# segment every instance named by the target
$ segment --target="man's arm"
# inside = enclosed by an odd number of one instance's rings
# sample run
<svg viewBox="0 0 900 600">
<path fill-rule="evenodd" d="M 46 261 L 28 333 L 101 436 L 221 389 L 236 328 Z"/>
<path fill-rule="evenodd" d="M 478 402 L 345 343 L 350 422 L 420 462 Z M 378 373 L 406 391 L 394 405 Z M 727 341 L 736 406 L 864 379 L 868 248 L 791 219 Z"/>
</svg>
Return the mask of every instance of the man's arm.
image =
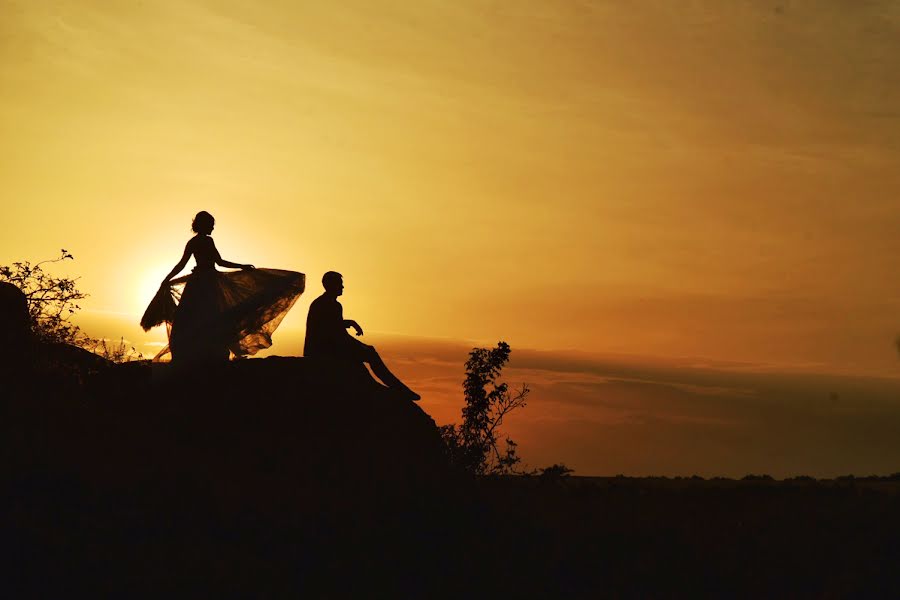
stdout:
<svg viewBox="0 0 900 600">
<path fill-rule="evenodd" d="M 363 330 L 355 320 L 343 320 L 343 327 L 346 329 L 352 327 L 355 329 L 357 336 L 363 336 Z"/>
<path fill-rule="evenodd" d="M 334 300 L 329 301 L 321 296 L 311 303 L 307 320 L 307 330 L 314 330 L 325 339 L 336 340 L 346 334 L 346 329 L 354 325 L 361 335 L 361 330 L 354 320 L 343 320 L 343 312 L 341 304 Z"/>
<path fill-rule="evenodd" d="M 355 320 L 343 318 L 343 305 L 339 302 L 335 301 L 338 308 L 338 312 L 337 316 L 340 322 L 343 329 L 344 330 L 351 327 L 355 329 L 357 337 L 363 335 L 363 330 Z"/>
</svg>

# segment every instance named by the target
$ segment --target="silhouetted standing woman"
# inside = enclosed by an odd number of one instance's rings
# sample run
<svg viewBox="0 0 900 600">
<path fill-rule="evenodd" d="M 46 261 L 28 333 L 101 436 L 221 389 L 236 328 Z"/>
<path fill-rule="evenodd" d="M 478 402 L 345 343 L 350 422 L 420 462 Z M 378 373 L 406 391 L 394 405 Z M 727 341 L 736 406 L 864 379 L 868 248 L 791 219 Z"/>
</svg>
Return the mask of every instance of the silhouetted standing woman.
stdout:
<svg viewBox="0 0 900 600">
<path fill-rule="evenodd" d="M 253 265 L 235 263 L 222 259 L 211 236 L 216 222 L 210 213 L 201 210 L 194 218 L 191 229 L 197 234 L 188 241 L 181 259 L 163 281 L 159 291 L 149 305 L 141 321 L 144 331 L 163 323 L 168 325 L 169 343 L 153 360 L 159 360 L 170 351 L 175 364 L 187 364 L 228 360 L 230 354 L 239 357 L 253 354 L 272 345 L 271 334 L 304 290 L 305 276 L 299 272 L 271 269 L 256 269 Z M 197 265 L 189 276 L 171 279 L 182 270 L 193 255 Z M 218 271 L 215 265 L 242 270 L 229 272 Z"/>
</svg>

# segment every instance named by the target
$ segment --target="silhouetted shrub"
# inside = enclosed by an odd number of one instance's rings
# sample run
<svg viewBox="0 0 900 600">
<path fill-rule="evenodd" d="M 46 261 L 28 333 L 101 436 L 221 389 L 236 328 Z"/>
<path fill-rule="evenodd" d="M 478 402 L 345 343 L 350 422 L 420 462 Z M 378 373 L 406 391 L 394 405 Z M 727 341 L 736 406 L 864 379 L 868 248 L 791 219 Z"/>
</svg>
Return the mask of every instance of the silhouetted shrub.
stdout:
<svg viewBox="0 0 900 600">
<path fill-rule="evenodd" d="M 143 355 L 121 338 L 118 344 L 104 339 L 98 340 L 87 335 L 70 320 L 80 308 L 78 302 L 88 296 L 76 287 L 77 278 L 53 277 L 43 269 L 43 265 L 74 259 L 73 255 L 63 248 L 58 258 L 32 264 L 28 261 L 15 262 L 10 266 L 0 266 L 0 279 L 17 287 L 25 296 L 32 332 L 37 341 L 47 344 L 68 344 L 80 347 L 115 363 L 121 363 L 144 359 Z"/>
<path fill-rule="evenodd" d="M 497 382 L 503 367 L 509 361 L 510 347 L 506 342 L 500 341 L 495 349 L 475 348 L 470 352 L 466 365 L 466 378 L 464 382 L 465 405 L 462 410 L 462 425 L 451 424 L 440 427 L 441 435 L 446 447 L 451 464 L 456 468 L 475 475 L 517 473 L 516 467 L 521 462 L 516 452 L 517 443 L 506 437 L 503 452 L 498 447 L 498 441 L 501 437 L 500 427 L 504 417 L 512 411 L 526 405 L 526 398 L 530 390 L 524 384 L 517 392 L 510 392 L 507 384 Z"/>
<path fill-rule="evenodd" d="M 144 356 L 137 349 L 126 342 L 122 337 L 117 343 L 107 339 L 95 340 L 90 344 L 82 344 L 85 348 L 98 355 L 112 362 L 121 364 L 122 363 L 144 360 Z"/>
<path fill-rule="evenodd" d="M 575 471 L 569 468 L 563 464 L 559 463 L 540 469 L 539 475 L 540 479 L 551 480 L 559 479 L 563 477 L 567 477 Z"/>
<path fill-rule="evenodd" d="M 23 293 L 26 299 L 33 332 L 39 341 L 51 343 L 65 343 L 77 345 L 89 344 L 94 341 L 83 334 L 77 326 L 70 322 L 70 318 L 81 307 L 76 303 L 88 295 L 79 291 L 76 286 L 77 279 L 53 277 L 43 269 L 42 265 L 75 259 L 64 248 L 58 258 L 39 262 L 33 265 L 29 261 L 15 262 L 10 266 L 0 266 L 0 281 L 6 281 L 18 287 Z"/>
</svg>

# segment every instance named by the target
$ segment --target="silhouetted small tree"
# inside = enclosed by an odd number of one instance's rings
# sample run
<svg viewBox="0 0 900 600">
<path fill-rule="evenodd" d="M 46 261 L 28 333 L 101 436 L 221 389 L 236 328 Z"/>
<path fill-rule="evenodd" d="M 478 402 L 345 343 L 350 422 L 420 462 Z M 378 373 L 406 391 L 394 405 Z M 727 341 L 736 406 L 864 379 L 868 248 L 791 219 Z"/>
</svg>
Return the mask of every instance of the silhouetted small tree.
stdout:
<svg viewBox="0 0 900 600">
<path fill-rule="evenodd" d="M 83 334 L 77 325 L 71 323 L 70 319 L 80 307 L 77 303 L 88 296 L 77 289 L 76 284 L 77 279 L 53 277 L 43 269 L 43 265 L 75 259 L 64 248 L 58 258 L 39 262 L 32 265 L 29 261 L 15 262 L 10 266 L 0 266 L 0 281 L 6 281 L 18 287 L 25 295 L 33 332 L 40 341 L 52 343 L 66 343 L 78 345 L 88 345 L 95 342 Z"/>
<path fill-rule="evenodd" d="M 525 406 L 529 388 L 524 384 L 517 391 L 510 391 L 508 385 L 497 381 L 504 365 L 508 362 L 511 349 L 506 342 L 500 341 L 496 348 L 474 348 L 470 353 L 466 365 L 466 377 L 464 383 L 465 406 L 462 410 L 462 425 L 450 424 L 441 427 L 441 433 L 452 464 L 457 468 L 476 475 L 517 473 L 517 466 L 521 460 L 516 451 L 517 443 L 501 434 L 499 428 L 505 416 L 515 409 Z M 501 451 L 499 439 L 505 439 L 505 446 Z"/>
</svg>

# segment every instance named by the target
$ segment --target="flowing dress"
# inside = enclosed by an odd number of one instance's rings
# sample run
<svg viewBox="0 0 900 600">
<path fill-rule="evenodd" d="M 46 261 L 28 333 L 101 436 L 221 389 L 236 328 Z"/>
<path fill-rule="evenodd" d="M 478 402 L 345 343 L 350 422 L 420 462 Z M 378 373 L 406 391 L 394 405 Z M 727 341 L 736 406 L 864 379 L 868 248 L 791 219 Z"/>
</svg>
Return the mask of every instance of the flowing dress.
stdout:
<svg viewBox="0 0 900 600">
<path fill-rule="evenodd" d="M 189 363 L 227 360 L 229 356 L 244 357 L 271 346 L 273 332 L 305 289 L 305 275 L 299 272 L 264 268 L 227 272 L 215 270 L 214 257 L 207 252 L 195 251 L 197 266 L 189 275 L 172 280 L 161 287 L 146 310 L 140 323 L 145 331 L 164 322 L 167 326 L 169 344 L 154 357 L 154 361 L 163 361 L 170 353 L 173 363 Z M 218 256 L 213 244 L 212 251 Z"/>
</svg>

